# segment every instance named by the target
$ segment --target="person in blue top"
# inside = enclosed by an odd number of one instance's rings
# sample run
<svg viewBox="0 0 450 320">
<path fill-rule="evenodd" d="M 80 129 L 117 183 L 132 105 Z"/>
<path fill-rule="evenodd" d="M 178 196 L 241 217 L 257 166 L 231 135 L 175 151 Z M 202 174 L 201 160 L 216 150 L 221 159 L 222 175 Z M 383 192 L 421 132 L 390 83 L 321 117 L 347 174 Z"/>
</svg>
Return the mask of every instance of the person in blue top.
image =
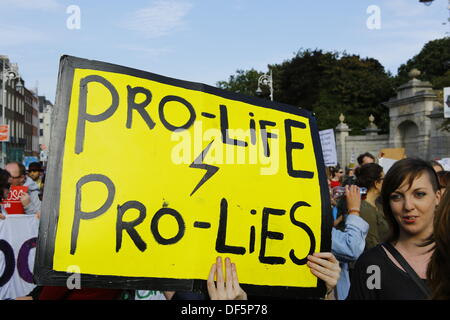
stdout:
<svg viewBox="0 0 450 320">
<path fill-rule="evenodd" d="M 336 299 L 341 300 L 346 299 L 350 288 L 349 263 L 356 261 L 363 252 L 365 247 L 365 239 L 367 235 L 369 227 L 368 223 L 360 217 L 360 213 L 361 197 L 359 188 L 356 185 L 346 186 L 345 195 L 347 204 L 348 212 L 345 222 L 345 227 L 342 231 L 335 228 L 332 229 L 332 252 L 339 262 L 341 270 L 340 276 L 336 286 L 335 293 Z"/>
</svg>

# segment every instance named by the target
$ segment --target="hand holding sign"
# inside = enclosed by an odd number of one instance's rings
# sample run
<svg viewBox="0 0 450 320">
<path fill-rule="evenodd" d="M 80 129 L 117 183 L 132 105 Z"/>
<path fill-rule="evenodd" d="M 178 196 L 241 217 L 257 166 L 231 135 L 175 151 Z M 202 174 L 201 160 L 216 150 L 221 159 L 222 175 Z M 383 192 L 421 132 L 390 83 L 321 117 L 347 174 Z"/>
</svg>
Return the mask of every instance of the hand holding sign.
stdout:
<svg viewBox="0 0 450 320">
<path fill-rule="evenodd" d="M 31 199 L 28 193 L 22 193 L 19 198 L 24 208 L 28 206 L 30 204 L 31 200 Z"/>
<path fill-rule="evenodd" d="M 310 267 L 311 273 L 326 283 L 327 293 L 330 293 L 335 288 L 340 276 L 340 270 L 339 263 L 333 254 L 329 252 L 324 252 L 320 253 L 316 253 L 308 256 L 308 261 L 307 265 Z"/>
<path fill-rule="evenodd" d="M 244 290 L 240 287 L 235 264 L 228 258 L 225 259 L 226 280 L 223 279 L 222 262 L 221 257 L 217 257 L 216 263 L 212 265 L 209 276 L 207 281 L 208 291 L 211 300 L 247 300 L 247 295 Z M 339 263 L 332 253 L 328 252 L 309 254 L 307 264 L 311 271 L 311 273 L 326 283 L 327 290 L 328 294 L 334 290 L 340 277 L 340 270 Z M 214 278 L 216 278 L 216 283 L 214 282 Z"/>
<path fill-rule="evenodd" d="M 239 284 L 236 267 L 234 263 L 232 264 L 230 259 L 228 258 L 225 259 L 225 263 L 226 279 L 224 280 L 223 276 L 222 265 L 222 261 L 221 257 L 217 257 L 216 263 L 212 265 L 209 276 L 207 281 L 208 291 L 211 300 L 247 300 L 247 295 L 242 289 Z M 214 278 L 216 278 L 216 283 L 214 282 Z"/>
</svg>

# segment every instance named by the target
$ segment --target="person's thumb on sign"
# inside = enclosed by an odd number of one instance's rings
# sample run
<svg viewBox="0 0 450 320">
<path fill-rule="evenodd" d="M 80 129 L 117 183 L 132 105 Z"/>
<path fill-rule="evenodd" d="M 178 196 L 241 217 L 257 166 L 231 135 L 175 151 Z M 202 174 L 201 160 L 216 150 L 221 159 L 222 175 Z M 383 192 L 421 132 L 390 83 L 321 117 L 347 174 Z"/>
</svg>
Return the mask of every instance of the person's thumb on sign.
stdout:
<svg viewBox="0 0 450 320">
<path fill-rule="evenodd" d="M 21 197 L 20 195 L 20 200 L 24 208 L 28 206 L 30 204 L 31 200 L 31 199 L 28 193 L 22 193 Z"/>
<path fill-rule="evenodd" d="M 226 278 L 225 280 L 222 268 L 222 258 L 217 256 L 216 262 L 212 265 L 209 276 L 207 282 L 207 286 L 209 295 L 212 300 L 247 300 L 247 294 L 242 289 L 239 284 L 236 267 L 234 263 L 233 264 L 229 258 L 225 258 L 225 272 Z M 214 280 L 216 277 L 216 283 Z"/>
</svg>

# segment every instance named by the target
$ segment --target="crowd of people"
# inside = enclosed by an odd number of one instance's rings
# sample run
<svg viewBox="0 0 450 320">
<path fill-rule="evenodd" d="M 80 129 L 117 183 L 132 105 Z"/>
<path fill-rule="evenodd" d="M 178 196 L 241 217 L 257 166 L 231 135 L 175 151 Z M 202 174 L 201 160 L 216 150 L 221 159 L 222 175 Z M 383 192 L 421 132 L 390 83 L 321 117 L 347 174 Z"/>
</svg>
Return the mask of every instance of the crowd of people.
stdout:
<svg viewBox="0 0 450 320">
<path fill-rule="evenodd" d="M 20 162 L 10 162 L 6 164 L 5 169 L 0 169 L 0 198 L 1 204 L 0 219 L 4 219 L 9 214 L 34 214 L 38 218 L 40 217 L 41 209 L 41 203 L 44 189 L 45 173 L 43 166 L 40 162 L 31 162 L 27 168 Z M 17 202 L 18 205 L 12 206 L 11 202 Z M 18 199 L 12 198 L 14 195 Z"/>
<path fill-rule="evenodd" d="M 331 252 L 317 252 L 309 256 L 307 264 L 312 274 L 325 283 L 327 291 L 323 299 L 352 300 L 389 300 L 450 299 L 450 279 L 447 274 L 450 268 L 450 172 L 445 170 L 438 162 L 407 158 L 395 162 L 387 172 L 378 164 L 375 157 L 369 153 L 358 156 L 358 165 L 345 168 L 335 167 L 327 168 L 331 205 L 330 212 L 334 220 L 331 237 Z M 258 298 L 250 296 L 241 288 L 238 278 L 238 267 L 228 258 L 218 257 L 211 267 L 207 283 L 208 295 L 191 292 L 163 292 L 167 299 L 210 299 L 214 300 L 235 299 L 244 300 Z M 20 198 L 25 214 L 35 214 L 39 217 L 45 177 L 40 163 L 31 163 L 27 171 L 21 163 L 15 162 L 6 165 L 5 170 L 0 170 L 0 188 L 4 189 L 0 194 L 4 204 L 10 190 L 17 186 L 27 186 L 27 191 Z M 60 287 L 37 287 L 29 295 L 19 299 L 115 299 L 123 296 L 123 290 L 84 288 L 76 291 Z M 0 218 L 4 219 L 7 212 L 3 204 Z"/>
</svg>

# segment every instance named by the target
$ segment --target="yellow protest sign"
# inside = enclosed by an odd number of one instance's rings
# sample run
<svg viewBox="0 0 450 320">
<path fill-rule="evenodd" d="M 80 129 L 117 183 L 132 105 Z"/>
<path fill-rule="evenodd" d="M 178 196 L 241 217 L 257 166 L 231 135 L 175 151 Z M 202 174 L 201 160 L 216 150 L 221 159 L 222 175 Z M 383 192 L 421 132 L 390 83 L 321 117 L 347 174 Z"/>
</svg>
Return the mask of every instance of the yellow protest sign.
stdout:
<svg viewBox="0 0 450 320">
<path fill-rule="evenodd" d="M 240 282 L 254 288 L 261 286 L 299 288 L 304 292 L 317 293 L 320 285 L 305 263 L 307 255 L 319 251 L 330 251 L 329 201 L 319 137 L 314 118 L 307 111 L 284 105 L 227 92 L 208 86 L 174 79 L 110 64 L 64 56 L 61 61 L 57 103 L 57 126 L 51 140 L 49 165 L 50 177 L 44 197 L 44 212 L 38 248 L 36 274 L 42 283 L 61 283 L 62 274 L 75 264 L 93 285 L 103 287 L 102 280 L 109 281 L 109 286 L 160 289 L 193 288 L 193 280 L 207 280 L 210 267 L 218 255 L 229 257 L 237 264 Z M 130 284 L 129 279 L 141 279 Z"/>
</svg>

